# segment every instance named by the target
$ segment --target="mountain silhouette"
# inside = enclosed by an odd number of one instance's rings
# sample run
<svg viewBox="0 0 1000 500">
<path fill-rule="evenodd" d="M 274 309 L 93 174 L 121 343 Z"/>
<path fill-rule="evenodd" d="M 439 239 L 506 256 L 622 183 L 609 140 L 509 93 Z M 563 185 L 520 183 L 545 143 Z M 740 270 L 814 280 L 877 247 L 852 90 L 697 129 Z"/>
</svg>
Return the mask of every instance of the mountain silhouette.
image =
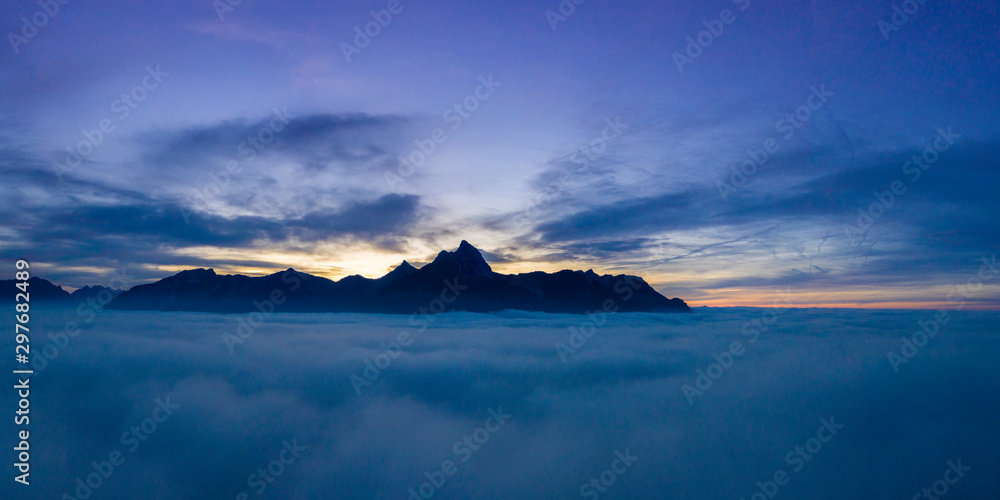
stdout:
<svg viewBox="0 0 1000 500">
<path fill-rule="evenodd" d="M 66 304 L 70 304 L 74 303 L 71 295 L 62 288 L 44 279 L 36 277 L 31 277 L 27 282 L 26 291 L 30 300 L 29 304 L 40 302 L 49 303 Z M 17 294 L 23 293 L 16 285 L 22 282 L 12 279 L 10 280 L 0 280 L 0 300 L 7 302 L 15 302 Z M 24 302 L 23 297 L 19 302 Z"/>
<path fill-rule="evenodd" d="M 70 296 L 75 302 L 84 302 L 90 299 L 93 299 L 100 303 L 105 303 L 124 292 L 123 290 L 114 289 L 98 285 L 96 286 L 85 286 L 72 292 Z"/>
<path fill-rule="evenodd" d="M 30 299 L 29 304 L 40 303 L 66 305 L 75 305 L 81 303 L 85 303 L 90 299 L 94 299 L 98 305 L 103 305 L 124 291 L 102 286 L 86 286 L 71 293 L 45 279 L 32 276 L 28 281 L 27 292 Z M 16 285 L 21 282 L 17 280 L 0 280 L 0 301 L 7 302 L 16 300 L 16 295 L 23 292 Z"/>
<path fill-rule="evenodd" d="M 354 312 L 406 314 L 451 311 L 493 312 L 508 309 L 544 312 L 581 314 L 598 311 L 647 312 L 691 312 L 682 299 L 668 299 L 652 288 L 640 277 L 624 275 L 598 275 L 592 271 L 535 272 L 513 275 L 495 273 L 478 250 L 463 240 L 456 251 L 441 251 L 430 264 L 417 268 L 404 261 L 385 276 L 375 279 L 354 275 L 335 281 L 290 269 L 266 276 L 219 275 L 212 269 L 187 270 L 154 283 L 136 286 L 119 295 L 107 305 L 108 309 L 133 310 L 191 311 L 223 313 L 266 312 Z"/>
</svg>

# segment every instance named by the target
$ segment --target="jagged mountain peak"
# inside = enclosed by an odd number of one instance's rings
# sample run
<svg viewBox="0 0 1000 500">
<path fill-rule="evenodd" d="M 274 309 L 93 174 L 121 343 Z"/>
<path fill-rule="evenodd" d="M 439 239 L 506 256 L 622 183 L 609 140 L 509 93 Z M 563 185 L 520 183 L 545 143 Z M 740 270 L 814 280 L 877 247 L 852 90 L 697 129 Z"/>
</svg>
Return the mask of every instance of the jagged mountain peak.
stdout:
<svg viewBox="0 0 1000 500">
<path fill-rule="evenodd" d="M 408 275 L 417 270 L 418 269 L 413 266 L 407 261 L 403 260 L 400 264 L 390 271 L 386 276 L 399 276 Z"/>
<path fill-rule="evenodd" d="M 439 269 L 447 269 L 457 275 L 466 278 L 475 278 L 488 277 L 493 274 L 493 270 L 485 260 L 480 251 L 463 239 L 458 248 L 454 252 L 442 251 L 436 256 L 434 261 L 424 268 Z"/>
<path fill-rule="evenodd" d="M 377 280 L 382 283 L 393 283 L 412 275 L 419 270 L 405 260 L 404 260 L 389 272 Z"/>
</svg>

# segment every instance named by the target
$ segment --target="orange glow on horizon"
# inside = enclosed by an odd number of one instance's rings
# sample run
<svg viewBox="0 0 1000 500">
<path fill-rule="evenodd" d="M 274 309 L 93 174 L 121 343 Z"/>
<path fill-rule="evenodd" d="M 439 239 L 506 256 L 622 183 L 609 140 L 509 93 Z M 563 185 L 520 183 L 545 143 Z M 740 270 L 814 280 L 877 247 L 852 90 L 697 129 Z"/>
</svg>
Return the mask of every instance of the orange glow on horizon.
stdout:
<svg viewBox="0 0 1000 500">
<path fill-rule="evenodd" d="M 956 304 L 945 302 L 878 302 L 864 303 L 856 302 L 834 303 L 793 303 L 786 305 L 779 305 L 778 308 L 802 309 L 814 308 L 825 309 L 869 309 L 873 310 L 886 309 L 921 310 L 947 310 L 1000 311 L 1000 306 L 980 305 L 967 303 L 961 308 L 956 307 Z M 716 307 L 720 308 L 735 307 L 775 308 L 774 302 L 726 302 L 723 298 L 716 301 L 702 301 L 688 300 L 684 301 L 691 307 Z"/>
<path fill-rule="evenodd" d="M 591 268 L 598 274 L 623 274 L 638 275 L 668 298 L 679 297 L 692 307 L 817 308 L 937 310 L 974 310 L 993 311 L 1000 310 L 1000 305 L 993 303 L 977 303 L 976 299 L 1000 297 L 1000 285 L 989 285 L 969 294 L 964 303 L 950 302 L 946 299 L 960 287 L 938 284 L 923 287 L 890 287 L 856 286 L 823 290 L 812 288 L 783 290 L 759 288 L 711 288 L 711 284 L 741 277 L 740 273 L 721 268 L 689 269 L 678 272 L 609 268 L 598 262 L 566 261 L 546 261 L 539 259 L 490 264 L 496 273 L 513 274 L 540 271 L 551 273 L 566 270 L 584 271 Z M 244 262 L 244 265 L 215 265 L 216 273 L 261 276 L 275 273 L 291 267 L 299 271 L 337 281 L 349 275 L 359 275 L 369 278 L 381 277 L 405 260 L 418 263 L 432 258 L 435 253 L 428 248 L 423 250 L 406 250 L 407 255 L 366 247 L 339 248 L 329 247 L 303 249 L 299 251 L 197 247 L 175 251 L 175 255 L 197 257 L 201 260 Z M 170 265 L 157 267 L 163 274 L 162 278 L 197 266 Z M 317 259 L 317 255 L 328 255 L 326 260 Z M 283 263 L 271 268 L 267 263 Z"/>
</svg>

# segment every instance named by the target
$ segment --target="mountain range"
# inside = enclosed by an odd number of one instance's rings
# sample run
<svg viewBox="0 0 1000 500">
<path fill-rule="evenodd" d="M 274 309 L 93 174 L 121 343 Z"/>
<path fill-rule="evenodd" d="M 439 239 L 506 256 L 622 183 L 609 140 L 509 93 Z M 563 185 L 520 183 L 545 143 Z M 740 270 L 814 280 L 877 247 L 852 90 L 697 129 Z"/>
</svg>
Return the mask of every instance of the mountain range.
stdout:
<svg viewBox="0 0 1000 500">
<path fill-rule="evenodd" d="M 645 312 L 690 312 L 690 308 L 680 298 L 668 299 L 652 288 L 641 277 L 625 275 L 599 275 L 593 272 L 563 270 L 555 273 L 535 272 L 507 275 L 494 272 L 477 249 L 463 240 L 456 251 L 441 251 L 431 263 L 417 268 L 405 261 L 384 276 L 374 279 L 353 275 L 335 281 L 290 269 L 266 276 L 219 275 L 212 269 L 188 270 L 150 284 L 135 286 L 116 295 L 104 308 L 122 310 L 190 311 L 222 313 L 271 312 L 350 312 L 407 314 L 452 311 L 492 312 L 509 309 L 544 312 L 581 314 L 598 311 Z M 65 295 L 46 287 L 46 296 L 51 295 L 62 301 L 77 299 L 54 285 L 48 284 Z M 0 282 L 0 290 L 13 289 L 13 281 Z M 87 294 L 99 293 L 100 289 L 89 287 Z"/>
<path fill-rule="evenodd" d="M 29 303 L 43 302 L 53 304 L 67 304 L 72 305 L 92 299 L 104 303 L 123 293 L 124 291 L 101 286 L 86 286 L 76 290 L 71 293 L 45 279 L 32 276 L 28 281 L 27 291 L 30 299 Z M 18 280 L 0 280 L 0 300 L 13 301 L 18 293 L 23 293 L 16 287 Z"/>
</svg>

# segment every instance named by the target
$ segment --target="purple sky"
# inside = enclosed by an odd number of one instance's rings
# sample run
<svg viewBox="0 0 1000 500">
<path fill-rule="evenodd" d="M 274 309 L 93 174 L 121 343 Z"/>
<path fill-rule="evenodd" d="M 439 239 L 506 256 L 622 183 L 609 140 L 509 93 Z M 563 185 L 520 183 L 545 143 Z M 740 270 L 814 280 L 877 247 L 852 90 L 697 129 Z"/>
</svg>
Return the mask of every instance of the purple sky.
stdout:
<svg viewBox="0 0 1000 500">
<path fill-rule="evenodd" d="M 580 269 L 642 275 L 664 294 L 698 305 L 768 305 L 786 289 L 797 304 L 926 307 L 940 306 L 956 285 L 967 285 L 1000 248 L 998 21 L 996 5 L 967 4 L 883 2 L 760 2 L 753 0 L 698 2 L 485 2 L 267 2 L 248 0 L 219 12 L 220 1 L 121 4 L 6 2 L 0 18 L 5 45 L 0 52 L 0 170 L 0 254 L 5 259 L 26 258 L 37 263 L 42 276 L 71 287 L 106 283 L 114 270 L 126 269 L 141 282 L 195 266 L 256 275 L 290 267 L 335 278 L 352 274 L 380 276 L 404 258 L 418 264 L 466 239 L 481 249 L 497 271 Z M 970 304 L 1000 308 L 1000 285 L 989 282 L 971 294 Z"/>
</svg>

